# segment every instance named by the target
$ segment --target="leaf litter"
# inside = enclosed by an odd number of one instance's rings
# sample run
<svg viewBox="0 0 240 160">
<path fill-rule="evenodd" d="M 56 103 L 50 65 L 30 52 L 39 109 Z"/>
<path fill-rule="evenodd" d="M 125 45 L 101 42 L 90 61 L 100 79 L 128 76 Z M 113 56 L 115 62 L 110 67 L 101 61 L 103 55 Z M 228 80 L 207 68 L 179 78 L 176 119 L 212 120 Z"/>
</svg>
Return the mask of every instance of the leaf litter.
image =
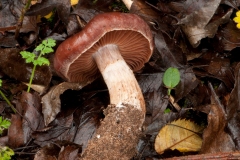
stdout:
<svg viewBox="0 0 240 160">
<path fill-rule="evenodd" d="M 140 138 L 135 159 L 146 159 L 163 158 L 186 155 L 179 151 L 167 151 L 160 156 L 153 148 L 154 142 L 158 132 L 167 124 L 180 118 L 192 121 L 206 127 L 201 136 L 202 144 L 199 154 L 207 155 L 211 152 L 216 157 L 224 152 L 238 151 L 240 147 L 239 132 L 239 84 L 239 58 L 240 31 L 233 20 L 240 3 L 236 1 L 205 0 L 167 1 L 158 0 L 158 2 L 137 0 L 134 5 L 139 8 L 129 9 L 133 13 L 138 14 L 149 23 L 155 38 L 155 51 L 150 60 L 141 71 L 136 73 L 136 77 L 144 95 L 146 106 L 146 116 L 144 126 L 144 135 Z M 57 40 L 57 45 L 66 38 L 77 32 L 87 24 L 91 18 L 100 13 L 112 11 L 119 2 L 114 0 L 79 1 L 77 5 L 71 7 L 69 0 L 56 1 L 44 0 L 32 5 L 25 15 L 19 37 L 15 37 L 14 32 L 17 27 L 19 18 L 26 1 L 2 1 L 0 11 L 0 77 L 3 81 L 3 85 L 0 89 L 4 92 L 17 109 L 18 113 L 13 114 L 8 104 L 1 98 L 0 109 L 1 116 L 11 119 L 11 125 L 7 132 L 3 132 L 0 138 L 0 144 L 11 147 L 15 152 L 14 159 L 73 159 L 78 159 L 104 118 L 103 110 L 109 103 L 106 87 L 101 78 L 97 79 L 83 88 L 73 84 L 62 85 L 66 83 L 55 72 L 52 66 L 52 57 L 54 53 L 48 57 L 51 67 L 38 67 L 32 84 L 44 86 L 44 91 L 37 92 L 33 90 L 29 94 L 23 91 L 27 88 L 22 84 L 29 81 L 32 65 L 25 63 L 18 52 L 25 50 L 32 51 L 44 39 L 50 36 Z M 172 90 L 171 95 L 174 99 L 173 103 L 169 99 L 167 90 L 162 81 L 164 71 L 170 67 L 177 67 L 180 72 L 180 83 Z M 49 20 L 43 17 L 52 11 L 54 16 Z M 179 111 L 174 108 L 174 103 L 181 107 Z M 170 113 L 165 113 L 166 109 L 170 109 Z M 119 11 L 126 11 L 121 7 Z M 202 156 L 195 152 L 196 156 Z M 236 153 L 231 154 L 237 157 Z"/>
</svg>

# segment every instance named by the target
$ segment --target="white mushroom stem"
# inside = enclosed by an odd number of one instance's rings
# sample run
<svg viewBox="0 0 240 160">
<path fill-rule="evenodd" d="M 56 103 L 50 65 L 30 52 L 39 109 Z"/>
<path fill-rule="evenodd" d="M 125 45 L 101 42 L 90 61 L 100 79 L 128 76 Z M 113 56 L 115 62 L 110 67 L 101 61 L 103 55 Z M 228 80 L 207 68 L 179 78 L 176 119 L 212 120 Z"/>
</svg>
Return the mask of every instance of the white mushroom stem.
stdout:
<svg viewBox="0 0 240 160">
<path fill-rule="evenodd" d="M 130 10 L 131 6 L 132 6 L 133 0 L 122 0 L 122 1 L 129 10 Z"/>
<path fill-rule="evenodd" d="M 110 44 L 111 45 L 106 45 L 102 47 L 96 52 L 93 55 L 93 56 L 100 71 L 109 90 L 110 98 L 110 103 L 115 105 L 120 108 L 123 104 L 130 104 L 137 108 L 137 109 L 142 111 L 144 115 L 145 113 L 145 105 L 143 96 L 140 88 L 138 84 L 132 71 L 126 63 L 121 54 L 117 46 L 116 45 Z"/>
</svg>

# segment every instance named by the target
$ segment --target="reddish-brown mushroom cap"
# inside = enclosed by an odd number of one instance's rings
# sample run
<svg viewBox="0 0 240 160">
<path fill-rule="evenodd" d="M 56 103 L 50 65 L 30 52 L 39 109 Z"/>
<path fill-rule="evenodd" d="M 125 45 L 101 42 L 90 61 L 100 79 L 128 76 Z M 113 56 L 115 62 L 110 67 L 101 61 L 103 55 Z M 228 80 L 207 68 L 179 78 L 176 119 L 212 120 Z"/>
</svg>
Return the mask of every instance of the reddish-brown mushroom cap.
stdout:
<svg viewBox="0 0 240 160">
<path fill-rule="evenodd" d="M 153 47 L 153 39 L 151 31 L 146 23 L 139 17 L 137 15 L 124 13 L 113 12 L 111 13 L 106 13 L 100 14 L 94 17 L 86 26 L 82 31 L 69 38 L 62 43 L 58 48 L 55 54 L 54 62 L 54 66 L 59 75 L 60 75 L 68 81 L 72 82 L 76 82 L 91 81 L 98 77 L 99 73 L 97 65 L 92 56 L 92 54 L 96 52 L 101 47 L 108 44 L 113 44 L 117 46 L 122 56 L 131 69 L 134 71 L 141 69 L 143 66 L 149 59 L 152 53 Z"/>
</svg>

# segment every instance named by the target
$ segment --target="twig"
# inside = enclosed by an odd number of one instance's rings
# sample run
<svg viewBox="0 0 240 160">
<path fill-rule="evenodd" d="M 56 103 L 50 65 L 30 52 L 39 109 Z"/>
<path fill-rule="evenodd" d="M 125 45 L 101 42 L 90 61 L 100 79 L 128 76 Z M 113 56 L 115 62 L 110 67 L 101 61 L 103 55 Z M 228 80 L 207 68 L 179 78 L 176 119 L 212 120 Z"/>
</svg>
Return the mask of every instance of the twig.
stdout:
<svg viewBox="0 0 240 160">
<path fill-rule="evenodd" d="M 171 103 L 178 112 L 182 109 L 181 108 L 176 102 L 173 101 L 175 101 L 173 96 L 171 94 L 169 97 L 170 104 Z"/>
<path fill-rule="evenodd" d="M 28 0 L 22 11 L 21 15 L 18 21 L 15 32 L 15 39 L 17 39 L 19 35 L 20 28 L 22 27 L 22 23 L 23 23 L 24 16 L 26 12 L 30 6 L 31 2 L 31 0 Z"/>
<path fill-rule="evenodd" d="M 16 109 L 14 107 L 8 99 L 0 89 L 0 94 L 7 103 L 11 108 L 12 109 L 14 113 L 16 113 Z"/>
</svg>

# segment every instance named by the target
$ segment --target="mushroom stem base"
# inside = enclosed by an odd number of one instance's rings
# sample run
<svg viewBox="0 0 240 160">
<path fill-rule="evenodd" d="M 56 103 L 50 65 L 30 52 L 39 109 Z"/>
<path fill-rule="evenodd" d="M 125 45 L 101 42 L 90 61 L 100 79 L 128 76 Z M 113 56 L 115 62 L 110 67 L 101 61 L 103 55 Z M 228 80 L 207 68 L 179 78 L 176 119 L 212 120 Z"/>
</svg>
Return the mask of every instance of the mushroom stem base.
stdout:
<svg viewBox="0 0 240 160">
<path fill-rule="evenodd" d="M 90 141 L 86 149 L 83 153 L 81 159 L 86 160 L 94 159 L 109 160 L 127 160 L 133 158 L 136 153 L 136 147 L 139 139 L 142 133 L 141 129 L 142 125 L 140 122 L 145 118 L 142 112 L 132 106 L 125 104 L 123 104 L 124 107 L 119 110 L 115 105 L 109 105 L 105 112 L 106 117 L 102 122 L 100 127 L 97 130 L 94 137 Z"/>
</svg>

